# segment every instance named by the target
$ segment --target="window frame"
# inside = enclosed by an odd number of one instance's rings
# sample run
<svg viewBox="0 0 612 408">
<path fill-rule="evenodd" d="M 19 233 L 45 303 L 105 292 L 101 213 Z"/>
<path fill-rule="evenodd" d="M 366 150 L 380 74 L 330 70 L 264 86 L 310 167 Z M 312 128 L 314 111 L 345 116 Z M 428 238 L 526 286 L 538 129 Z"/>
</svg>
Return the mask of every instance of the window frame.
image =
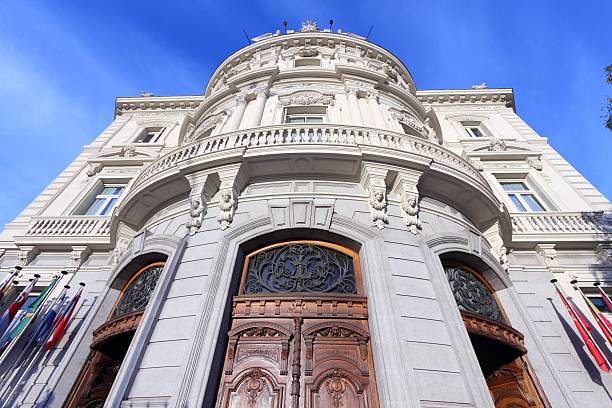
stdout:
<svg viewBox="0 0 612 408">
<path fill-rule="evenodd" d="M 117 182 L 107 182 L 100 180 L 100 181 L 81 202 L 77 207 L 73 214 L 74 215 L 97 217 L 98 216 L 109 216 L 120 201 L 121 198 L 123 197 L 127 187 L 127 183 Z M 99 207 L 106 212 L 100 214 L 97 210 L 95 214 L 88 214 L 89 211 L 101 195 L 104 200 L 104 204 Z M 103 194 L 106 188 L 118 188 L 119 187 L 123 188 L 118 195 Z M 114 197 L 115 201 L 109 206 L 108 204 Z"/>
<path fill-rule="evenodd" d="M 466 120 L 468 121 L 458 121 L 465 134 L 467 138 L 472 139 L 481 139 L 491 137 L 491 135 L 486 126 L 484 126 L 482 121 Z M 476 129 L 480 135 L 480 137 L 474 133 L 472 129 Z"/>
<path fill-rule="evenodd" d="M 547 207 L 541 202 L 543 201 L 530 185 L 526 179 L 498 179 L 497 180 L 500 185 L 502 190 L 506 197 L 518 212 L 525 213 L 537 213 L 549 211 Z M 505 189 L 503 184 L 509 184 L 511 183 L 524 185 L 525 189 L 523 190 L 516 189 L 510 190 Z M 526 195 L 531 196 L 533 201 L 542 209 L 539 210 L 534 210 L 528 201 L 527 201 L 522 197 Z M 517 200 L 522 209 L 517 206 Z M 516 199 L 516 202 L 512 197 L 513 195 Z"/>
<path fill-rule="evenodd" d="M 294 106 L 283 108 L 282 124 L 294 124 L 313 125 L 329 123 L 328 122 L 327 118 L 328 112 L 327 106 L 318 105 L 314 106 Z M 287 118 L 304 118 L 304 122 L 289 122 Z M 321 122 L 307 122 L 306 119 L 310 117 L 311 118 L 321 118 Z"/>
<path fill-rule="evenodd" d="M 138 134 L 134 140 L 134 143 L 149 144 L 155 144 L 160 142 L 160 140 L 165 133 L 167 129 L 166 127 L 158 126 L 152 126 L 150 127 L 146 127 Z M 155 134 L 148 140 L 146 141 L 142 140 L 151 134 Z"/>
</svg>

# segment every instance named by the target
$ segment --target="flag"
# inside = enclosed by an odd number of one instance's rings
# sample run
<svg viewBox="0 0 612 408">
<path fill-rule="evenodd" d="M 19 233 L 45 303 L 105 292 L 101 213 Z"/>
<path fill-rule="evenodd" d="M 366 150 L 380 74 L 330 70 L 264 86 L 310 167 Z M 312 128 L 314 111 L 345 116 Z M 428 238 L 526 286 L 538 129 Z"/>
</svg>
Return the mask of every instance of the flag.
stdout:
<svg viewBox="0 0 612 408">
<path fill-rule="evenodd" d="M 7 330 L 13 319 L 21 307 L 22 307 L 31 291 L 40 277 L 39 275 L 35 275 L 35 276 L 27 287 L 23 289 L 19 296 L 13 302 L 5 311 L 0 318 L 0 334 L 1 332 L 3 337 Z"/>
<path fill-rule="evenodd" d="M 579 317 L 577 312 L 570 304 L 560 289 L 556 284 L 557 280 L 552 278 L 551 282 L 555 287 L 556 291 L 571 317 L 584 343 L 591 354 L 602 371 L 606 372 L 610 372 L 610 367 L 602 352 L 592 339 L 586 328 Z"/>
<path fill-rule="evenodd" d="M 59 314 L 65 302 L 67 289 L 69 289 L 69 285 L 66 285 L 60 294 L 55 300 L 54 302 L 41 319 L 38 325 L 30 335 L 30 340 L 34 341 L 35 346 L 40 346 L 42 342 L 46 339 L 52 330 Z"/>
<path fill-rule="evenodd" d="M 51 292 L 55 287 L 57 283 L 60 279 L 59 275 L 53 277 L 50 283 L 37 297 L 31 304 L 24 309 L 20 309 L 19 311 L 4 334 L 0 339 L 0 350 L 3 350 L 13 339 L 17 338 L 20 334 L 37 315 L 41 307 L 44 303 Z"/>
<path fill-rule="evenodd" d="M 5 277 L 0 283 L 0 302 L 1 302 L 4 296 L 8 291 L 13 280 L 20 272 L 21 271 L 21 267 L 16 266 L 15 268 L 16 270 L 12 273 Z"/>
<path fill-rule="evenodd" d="M 47 351 L 57 345 L 63 336 L 66 331 L 67 327 L 71 320 L 72 316 L 80 297 L 82 292 L 85 285 L 84 283 L 80 283 L 81 287 L 72 299 L 61 316 L 56 317 L 57 323 L 51 335 L 47 341 L 44 345 L 44 350 Z"/>
</svg>

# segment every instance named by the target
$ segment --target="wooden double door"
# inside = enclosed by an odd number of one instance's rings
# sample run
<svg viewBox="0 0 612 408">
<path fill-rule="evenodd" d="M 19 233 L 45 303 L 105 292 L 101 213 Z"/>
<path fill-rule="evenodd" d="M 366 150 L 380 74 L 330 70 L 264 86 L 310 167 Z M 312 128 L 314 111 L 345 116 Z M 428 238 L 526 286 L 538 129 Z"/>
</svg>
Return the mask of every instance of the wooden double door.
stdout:
<svg viewBox="0 0 612 408">
<path fill-rule="evenodd" d="M 367 319 L 367 302 L 357 281 L 359 277 L 358 264 L 354 257 L 343 259 L 343 252 L 325 246 L 321 252 L 314 243 L 300 241 L 259 251 L 247 260 L 239 294 L 233 298 L 231 327 L 227 335 L 227 349 L 217 397 L 216 408 L 377 408 L 378 403 Z"/>
</svg>

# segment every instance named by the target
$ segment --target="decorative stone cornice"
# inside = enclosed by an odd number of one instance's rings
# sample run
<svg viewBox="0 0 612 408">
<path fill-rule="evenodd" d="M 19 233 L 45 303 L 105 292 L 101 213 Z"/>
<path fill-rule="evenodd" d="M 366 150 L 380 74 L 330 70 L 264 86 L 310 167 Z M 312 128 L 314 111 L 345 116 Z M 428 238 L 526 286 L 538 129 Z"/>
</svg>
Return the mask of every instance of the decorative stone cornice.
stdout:
<svg viewBox="0 0 612 408">
<path fill-rule="evenodd" d="M 201 96 L 161 97 L 127 97 L 117 98 L 115 104 L 115 112 L 116 116 L 120 116 L 126 114 L 138 113 L 156 111 L 162 116 L 162 112 L 166 114 L 170 112 L 180 113 L 196 109 L 205 98 Z"/>
<path fill-rule="evenodd" d="M 500 88 L 498 89 L 474 89 L 452 90 L 422 90 L 416 92 L 417 98 L 421 103 L 433 105 L 472 104 L 492 104 L 505 106 L 515 109 L 513 89 Z"/>
</svg>

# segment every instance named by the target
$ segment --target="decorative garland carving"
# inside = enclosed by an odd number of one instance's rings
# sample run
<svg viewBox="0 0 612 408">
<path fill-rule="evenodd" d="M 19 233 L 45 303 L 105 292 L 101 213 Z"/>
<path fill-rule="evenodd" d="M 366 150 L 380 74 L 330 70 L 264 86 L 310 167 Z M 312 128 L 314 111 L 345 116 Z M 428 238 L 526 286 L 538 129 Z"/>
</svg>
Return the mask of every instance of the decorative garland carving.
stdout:
<svg viewBox="0 0 612 408">
<path fill-rule="evenodd" d="M 332 105 L 335 98 L 331 95 L 326 95 L 315 91 L 307 90 L 302 91 L 298 91 L 291 94 L 279 97 L 279 102 L 281 106 L 298 105 Z"/>
<path fill-rule="evenodd" d="M 133 313 L 145 309 L 155 288 L 165 265 L 157 263 L 152 265 L 141 272 L 132 280 L 124 290 L 120 299 L 112 314 L 112 318 L 115 319 L 130 313 Z"/>
<path fill-rule="evenodd" d="M 444 269 L 456 302 L 460 310 L 481 315 L 494 321 L 501 323 L 506 323 L 497 303 L 490 291 L 475 275 L 463 267 L 459 266 L 446 266 Z"/>
<path fill-rule="evenodd" d="M 294 292 L 337 293 L 356 294 L 355 274 L 353 260 L 350 256 L 330 248 L 311 244 L 299 244 L 294 243 L 260 252 L 249 258 L 243 292 L 247 294 L 281 293 Z"/>
<path fill-rule="evenodd" d="M 302 57 L 313 57 L 317 56 L 320 52 L 316 49 L 318 48 L 312 47 L 307 46 L 302 48 L 298 51 L 298 54 Z"/>
</svg>

